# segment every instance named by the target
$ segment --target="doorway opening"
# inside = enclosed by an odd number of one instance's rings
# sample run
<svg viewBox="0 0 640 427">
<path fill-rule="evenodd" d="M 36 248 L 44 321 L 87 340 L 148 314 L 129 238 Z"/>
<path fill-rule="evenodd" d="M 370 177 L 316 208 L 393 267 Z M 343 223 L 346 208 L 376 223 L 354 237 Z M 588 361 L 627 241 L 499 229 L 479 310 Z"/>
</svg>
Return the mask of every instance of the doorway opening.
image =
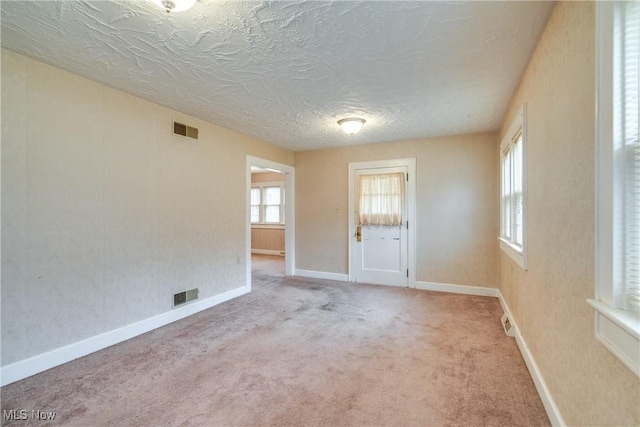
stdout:
<svg viewBox="0 0 640 427">
<path fill-rule="evenodd" d="M 247 155 L 246 162 L 246 257 L 246 285 L 251 291 L 252 277 L 252 257 L 255 261 L 256 269 L 271 274 L 275 274 L 283 258 L 283 274 L 293 275 L 295 263 L 294 228 L 295 221 L 294 212 L 294 167 Z"/>
</svg>

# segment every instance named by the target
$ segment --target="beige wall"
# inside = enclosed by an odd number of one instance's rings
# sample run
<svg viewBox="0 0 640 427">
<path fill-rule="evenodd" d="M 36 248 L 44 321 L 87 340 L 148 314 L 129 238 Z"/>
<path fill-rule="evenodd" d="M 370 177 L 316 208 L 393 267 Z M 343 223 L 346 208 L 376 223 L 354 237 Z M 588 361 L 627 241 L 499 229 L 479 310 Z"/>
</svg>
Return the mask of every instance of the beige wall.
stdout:
<svg viewBox="0 0 640 427">
<path fill-rule="evenodd" d="M 288 151 L 207 123 L 16 54 L 2 50 L 2 366 L 172 310 L 172 294 L 197 286 L 202 300 L 245 285 L 246 154 L 292 165 L 293 155 Z M 199 141 L 171 135 L 171 123 L 174 118 L 200 129 Z"/>
<path fill-rule="evenodd" d="M 284 174 L 276 172 L 265 172 L 263 173 L 252 173 L 252 177 L 251 179 L 253 183 L 270 182 L 284 182 Z"/>
<path fill-rule="evenodd" d="M 595 8 L 592 2 L 560 2 L 556 8 L 514 97 L 502 128 L 504 133 L 521 105 L 527 103 L 528 147 L 528 271 L 524 272 L 503 253 L 500 257 L 501 290 L 565 420 L 570 425 L 640 425 L 640 380 L 594 338 L 594 313 L 584 300 L 594 297 L 595 129 Z"/>
<path fill-rule="evenodd" d="M 285 249 L 285 235 L 284 228 L 260 228 L 252 227 L 251 232 L 251 249 L 283 252 Z"/>
<path fill-rule="evenodd" d="M 498 234 L 498 175 L 497 138 L 494 133 L 423 139 L 295 153 L 296 175 L 296 268 L 335 273 L 348 273 L 348 163 L 355 162 L 402 158 L 417 158 L 417 277 L 419 281 L 480 286 L 498 287 L 498 267 L 496 238 Z"/>
</svg>

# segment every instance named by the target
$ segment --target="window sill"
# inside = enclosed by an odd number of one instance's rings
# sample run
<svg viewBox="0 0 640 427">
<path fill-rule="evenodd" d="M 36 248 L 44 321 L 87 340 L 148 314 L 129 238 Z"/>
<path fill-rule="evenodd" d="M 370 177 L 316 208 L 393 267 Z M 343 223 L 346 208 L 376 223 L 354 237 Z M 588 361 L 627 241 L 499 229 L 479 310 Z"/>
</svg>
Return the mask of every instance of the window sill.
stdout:
<svg viewBox="0 0 640 427">
<path fill-rule="evenodd" d="M 499 237 L 500 245 L 501 250 L 506 254 L 524 270 L 526 271 L 527 269 L 526 257 L 523 250 L 522 251 L 517 248 L 504 238 Z"/>
<path fill-rule="evenodd" d="M 590 299 L 586 301 L 596 310 L 595 329 L 596 338 L 640 378 L 640 313 L 620 309 L 616 309 L 601 301 Z"/>
<path fill-rule="evenodd" d="M 251 226 L 252 229 L 280 229 L 284 230 L 285 226 L 284 224 L 262 224 L 252 223 Z"/>
</svg>

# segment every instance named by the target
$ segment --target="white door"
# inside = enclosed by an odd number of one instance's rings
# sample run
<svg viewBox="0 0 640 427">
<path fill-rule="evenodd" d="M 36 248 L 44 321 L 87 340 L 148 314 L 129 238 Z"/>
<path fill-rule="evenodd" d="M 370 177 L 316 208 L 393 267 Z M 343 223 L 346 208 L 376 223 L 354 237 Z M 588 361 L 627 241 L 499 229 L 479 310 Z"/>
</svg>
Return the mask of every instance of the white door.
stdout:
<svg viewBox="0 0 640 427">
<path fill-rule="evenodd" d="M 402 223 L 398 225 L 360 225 L 357 200 L 354 215 L 355 232 L 351 237 L 354 241 L 352 247 L 354 251 L 354 278 L 356 282 L 408 287 L 408 268 L 407 197 L 403 195 L 401 204 L 402 218 Z M 405 187 L 408 170 L 407 166 L 369 169 L 356 169 L 352 186 L 358 194 L 358 177 L 362 175 L 384 175 L 402 173 L 403 187 Z"/>
</svg>

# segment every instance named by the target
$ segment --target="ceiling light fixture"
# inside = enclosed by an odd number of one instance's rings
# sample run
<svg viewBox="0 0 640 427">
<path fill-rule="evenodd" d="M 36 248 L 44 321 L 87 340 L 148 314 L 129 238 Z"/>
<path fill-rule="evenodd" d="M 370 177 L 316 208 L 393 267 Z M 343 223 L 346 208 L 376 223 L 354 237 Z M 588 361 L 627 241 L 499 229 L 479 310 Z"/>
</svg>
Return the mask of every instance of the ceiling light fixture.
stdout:
<svg viewBox="0 0 640 427">
<path fill-rule="evenodd" d="M 197 0 L 154 0 L 155 3 L 162 8 L 168 13 L 172 12 L 179 12 L 187 10 L 195 4 Z"/>
<path fill-rule="evenodd" d="M 342 119 L 337 122 L 341 127 L 344 132 L 350 135 L 353 135 L 359 132 L 366 121 L 360 118 L 350 117 L 352 118 L 346 118 Z"/>
</svg>

